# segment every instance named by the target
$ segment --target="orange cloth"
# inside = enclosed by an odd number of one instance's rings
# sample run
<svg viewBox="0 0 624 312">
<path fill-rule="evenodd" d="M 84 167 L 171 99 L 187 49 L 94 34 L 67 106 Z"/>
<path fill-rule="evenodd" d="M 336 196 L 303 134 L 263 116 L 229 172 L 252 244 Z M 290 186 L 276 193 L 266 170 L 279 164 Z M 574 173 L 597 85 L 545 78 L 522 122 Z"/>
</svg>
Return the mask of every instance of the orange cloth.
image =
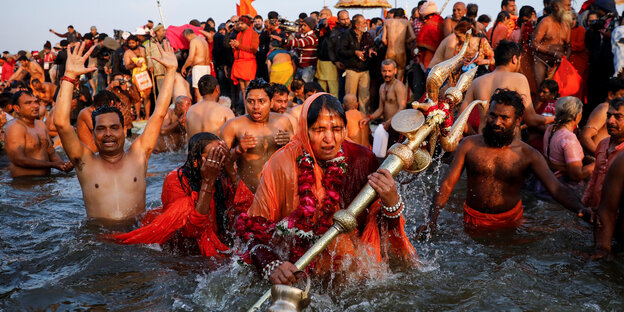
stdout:
<svg viewBox="0 0 624 312">
<path fill-rule="evenodd" d="M 585 102 L 586 95 L 587 91 L 586 82 L 588 75 L 588 70 L 589 55 L 586 50 L 585 41 L 585 36 L 586 32 L 585 28 L 581 26 L 577 26 L 572 29 L 571 34 L 571 48 L 572 52 L 570 56 L 570 61 L 582 78 L 580 90 L 574 95 L 578 98 Z"/>
<path fill-rule="evenodd" d="M 245 15 L 249 15 L 253 17 L 257 16 L 258 15 L 256 10 L 255 9 L 251 3 L 255 0 L 240 0 L 240 5 L 236 4 L 237 15 L 240 16 Z"/>
<path fill-rule="evenodd" d="M 506 24 L 501 22 L 500 22 L 496 24 L 487 32 L 486 38 L 489 39 L 492 47 L 492 49 L 497 49 L 496 48 L 498 44 L 501 40 L 509 38 L 510 35 L 513 30 L 513 27 L 510 32 L 510 29 Z"/>
<path fill-rule="evenodd" d="M 581 90 L 581 86 L 582 78 L 574 66 L 569 62 L 565 56 L 562 56 L 561 60 L 552 79 L 557 82 L 559 86 L 559 93 L 560 97 L 575 95 Z"/>
<path fill-rule="evenodd" d="M 128 233 L 108 235 L 107 237 L 123 244 L 136 244 L 140 243 L 147 244 L 165 244 L 179 229 L 182 237 L 195 238 L 202 254 L 209 257 L 223 256 L 229 249 L 226 245 L 221 242 L 218 233 L 217 216 L 214 199 L 211 197 L 210 211 L 206 216 L 197 212 L 195 208 L 199 193 L 193 192 L 189 196 L 186 190 L 190 189 L 187 178 L 182 175 L 183 186 L 178 176 L 178 169 L 170 172 L 165 179 L 161 199 L 163 206 L 149 211 L 143 218 L 141 227 Z M 241 180 L 235 194 L 231 194 L 232 190 L 224 190 L 230 192 L 232 200 L 226 205 L 235 209 L 228 209 L 231 221 L 239 213 L 247 208 L 251 202 L 253 195 Z"/>
<path fill-rule="evenodd" d="M 235 60 L 233 64 L 231 78 L 235 85 L 238 84 L 238 80 L 250 81 L 254 79 L 256 74 L 257 66 L 255 54 L 259 45 L 259 35 L 252 29 L 250 28 L 243 32 L 239 32 L 236 39 L 240 44 L 237 49 L 234 49 L 234 54 Z"/>
<path fill-rule="evenodd" d="M 497 214 L 491 214 L 480 212 L 471 208 L 464 202 L 464 224 L 469 227 L 474 228 L 497 228 L 514 227 L 520 225 L 523 221 L 523 207 L 521 199 L 512 210 Z"/>
<path fill-rule="evenodd" d="M 299 121 L 299 131 L 288 144 L 274 154 L 265 165 L 260 183 L 257 189 L 253 203 L 247 212 L 249 216 L 260 216 L 276 223 L 288 216 L 299 205 L 298 186 L 298 168 L 297 159 L 305 151 L 314 158 L 308 135 L 307 118 L 301 117 Z M 391 233 L 388 242 L 395 255 L 408 259 L 417 258 L 415 250 L 409 241 L 404 231 L 405 220 L 402 216 L 398 222 L 381 216 L 379 200 L 375 200 L 364 215 L 358 218 L 361 234 L 356 230 L 348 234 L 341 234 L 330 246 L 327 250 L 334 250 L 331 254 L 324 252 L 325 256 L 330 256 L 334 260 L 348 254 L 353 255 L 361 246 L 379 261 L 382 261 L 381 252 L 382 241 L 379 231 L 379 225 L 388 224 L 388 228 Z M 367 175 L 377 169 L 363 160 L 368 158 L 375 159 L 370 151 L 358 144 L 344 141 L 342 146 L 347 164 L 347 172 L 348 182 L 342 187 L 354 194 L 348 199 L 341 190 L 341 200 L 346 207 L 363 185 L 356 185 L 358 180 L 363 180 L 365 184 Z M 317 164 L 314 168 L 314 178 L 313 193 L 319 201 L 325 197 L 325 190 L 322 184 L 323 171 Z M 319 96 L 328 93 L 317 93 L 306 100 L 302 110 L 301 116 L 307 116 L 310 104 Z M 323 259 L 319 259 L 319 263 L 324 263 Z M 328 266 L 318 265 L 327 268 Z"/>
</svg>

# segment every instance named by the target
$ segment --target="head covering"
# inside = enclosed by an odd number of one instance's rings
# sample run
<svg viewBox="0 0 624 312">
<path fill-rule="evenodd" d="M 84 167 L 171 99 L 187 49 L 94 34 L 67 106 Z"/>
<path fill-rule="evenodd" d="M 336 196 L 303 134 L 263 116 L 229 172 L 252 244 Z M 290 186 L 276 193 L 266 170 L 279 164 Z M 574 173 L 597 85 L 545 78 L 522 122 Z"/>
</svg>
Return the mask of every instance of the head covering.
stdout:
<svg viewBox="0 0 624 312">
<path fill-rule="evenodd" d="M 43 47 L 44 49 L 48 48 L 46 49 L 51 49 L 51 43 L 48 41 L 46 41 Z"/>
<path fill-rule="evenodd" d="M 222 23 L 218 25 L 218 30 L 225 29 L 226 28 L 225 23 Z"/>
<path fill-rule="evenodd" d="M 419 10 L 419 12 L 421 16 L 425 16 L 439 12 L 438 11 L 438 9 L 436 3 L 432 1 L 428 1 L 424 3 Z"/>
<path fill-rule="evenodd" d="M 249 26 L 253 25 L 252 24 L 252 21 L 249 16 L 245 15 L 244 15 L 239 18 L 239 21 L 248 25 Z"/>
<path fill-rule="evenodd" d="M 56 43 L 54 47 L 54 49 L 61 49 L 61 47 L 60 43 Z"/>
<path fill-rule="evenodd" d="M 134 35 L 145 35 L 147 34 L 144 28 L 142 27 L 138 27 L 135 32 Z"/>
<path fill-rule="evenodd" d="M 39 51 L 35 50 L 36 51 L 32 51 L 31 54 L 33 57 L 39 56 Z"/>
<path fill-rule="evenodd" d="M 307 18 L 303 19 L 303 23 L 304 23 L 310 27 L 311 29 L 315 29 L 317 24 L 317 22 L 315 18 L 313 17 L 305 17 Z"/>
<path fill-rule="evenodd" d="M 154 33 L 163 28 L 165 27 L 160 23 L 155 27 L 154 26 L 153 32 L 154 30 Z"/>
<path fill-rule="evenodd" d="M 127 40 L 128 38 L 131 34 L 129 32 L 125 31 L 121 34 L 123 35 L 121 36 L 123 40 Z"/>
</svg>

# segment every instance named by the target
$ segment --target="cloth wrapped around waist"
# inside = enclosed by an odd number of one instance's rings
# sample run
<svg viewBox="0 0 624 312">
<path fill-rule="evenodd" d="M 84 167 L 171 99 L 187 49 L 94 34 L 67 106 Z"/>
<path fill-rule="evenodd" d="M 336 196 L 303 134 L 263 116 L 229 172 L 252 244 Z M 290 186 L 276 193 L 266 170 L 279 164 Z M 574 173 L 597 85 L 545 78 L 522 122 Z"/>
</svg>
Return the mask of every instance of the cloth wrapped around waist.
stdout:
<svg viewBox="0 0 624 312">
<path fill-rule="evenodd" d="M 515 207 L 508 211 L 502 213 L 494 214 L 484 213 L 473 209 L 464 202 L 464 225 L 473 228 L 498 228 L 515 227 L 519 225 L 524 221 L 523 214 L 523 207 L 521 199 Z"/>
<path fill-rule="evenodd" d="M 270 82 L 275 83 L 282 84 L 288 87 L 292 81 L 294 73 L 294 69 L 291 62 L 286 62 L 282 63 L 272 64 L 271 69 L 270 78 Z"/>
</svg>

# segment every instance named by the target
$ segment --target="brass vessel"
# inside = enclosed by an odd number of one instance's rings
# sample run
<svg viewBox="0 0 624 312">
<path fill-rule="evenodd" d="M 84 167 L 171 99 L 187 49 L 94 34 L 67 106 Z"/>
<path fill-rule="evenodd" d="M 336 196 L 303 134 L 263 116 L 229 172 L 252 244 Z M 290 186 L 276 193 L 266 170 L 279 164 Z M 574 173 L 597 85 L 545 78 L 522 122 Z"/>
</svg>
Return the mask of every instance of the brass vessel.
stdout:
<svg viewBox="0 0 624 312">
<path fill-rule="evenodd" d="M 457 55 L 436 65 L 431 69 L 426 81 L 426 89 L 429 101 L 436 103 L 438 102 L 439 92 L 443 84 L 452 72 L 462 63 L 470 41 L 472 31 L 470 29 L 466 34 L 466 39 L 461 49 Z"/>
<path fill-rule="evenodd" d="M 308 276 L 307 281 L 307 285 L 305 291 L 298 288 L 286 285 L 273 285 L 271 288 L 271 296 L 273 300 L 273 304 L 269 307 L 267 311 L 272 312 L 300 312 L 308 306 L 310 302 L 309 292 L 310 286 L 310 280 Z"/>
</svg>

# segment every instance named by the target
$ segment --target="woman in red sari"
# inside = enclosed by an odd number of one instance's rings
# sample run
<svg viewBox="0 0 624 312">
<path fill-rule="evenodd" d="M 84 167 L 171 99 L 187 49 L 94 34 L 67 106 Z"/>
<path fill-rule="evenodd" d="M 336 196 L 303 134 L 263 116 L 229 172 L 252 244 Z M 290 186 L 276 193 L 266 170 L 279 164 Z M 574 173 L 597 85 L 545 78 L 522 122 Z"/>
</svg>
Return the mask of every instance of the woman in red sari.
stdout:
<svg viewBox="0 0 624 312">
<path fill-rule="evenodd" d="M 380 196 L 358 218 L 358 227 L 350 233 L 340 234 L 308 269 L 315 274 L 355 273 L 360 276 L 374 272 L 374 264 L 387 263 L 388 257 L 393 257 L 410 262 L 417 259 L 416 252 L 404 233 L 403 202 L 398 193 L 392 176 L 386 169 L 378 170 L 378 161 L 370 150 L 360 145 L 346 141 L 346 117 L 339 100 L 326 93 L 317 93 L 306 100 L 299 121 L 299 131 L 290 143 L 275 153 L 266 164 L 253 202 L 247 213 L 239 215 L 236 225 L 237 234 L 250 241 L 250 260 L 272 284 L 289 284 L 295 280 L 294 274 L 298 269 L 293 265 L 317 239 L 325 233 L 333 224 L 332 216 L 337 210 L 346 208 L 368 182 Z"/>
<path fill-rule="evenodd" d="M 122 244 L 160 244 L 164 247 L 178 252 L 197 253 L 210 257 L 223 258 L 231 253 L 229 248 L 224 242 L 231 241 L 233 221 L 238 214 L 248 208 L 254 196 L 239 179 L 236 173 L 226 145 L 215 134 L 203 132 L 194 135 L 189 141 L 188 156 L 185 164 L 169 173 L 165 178 L 161 198 L 163 206 L 147 212 L 142 221 L 142 227 L 128 233 L 108 235 L 108 237 Z"/>
</svg>

